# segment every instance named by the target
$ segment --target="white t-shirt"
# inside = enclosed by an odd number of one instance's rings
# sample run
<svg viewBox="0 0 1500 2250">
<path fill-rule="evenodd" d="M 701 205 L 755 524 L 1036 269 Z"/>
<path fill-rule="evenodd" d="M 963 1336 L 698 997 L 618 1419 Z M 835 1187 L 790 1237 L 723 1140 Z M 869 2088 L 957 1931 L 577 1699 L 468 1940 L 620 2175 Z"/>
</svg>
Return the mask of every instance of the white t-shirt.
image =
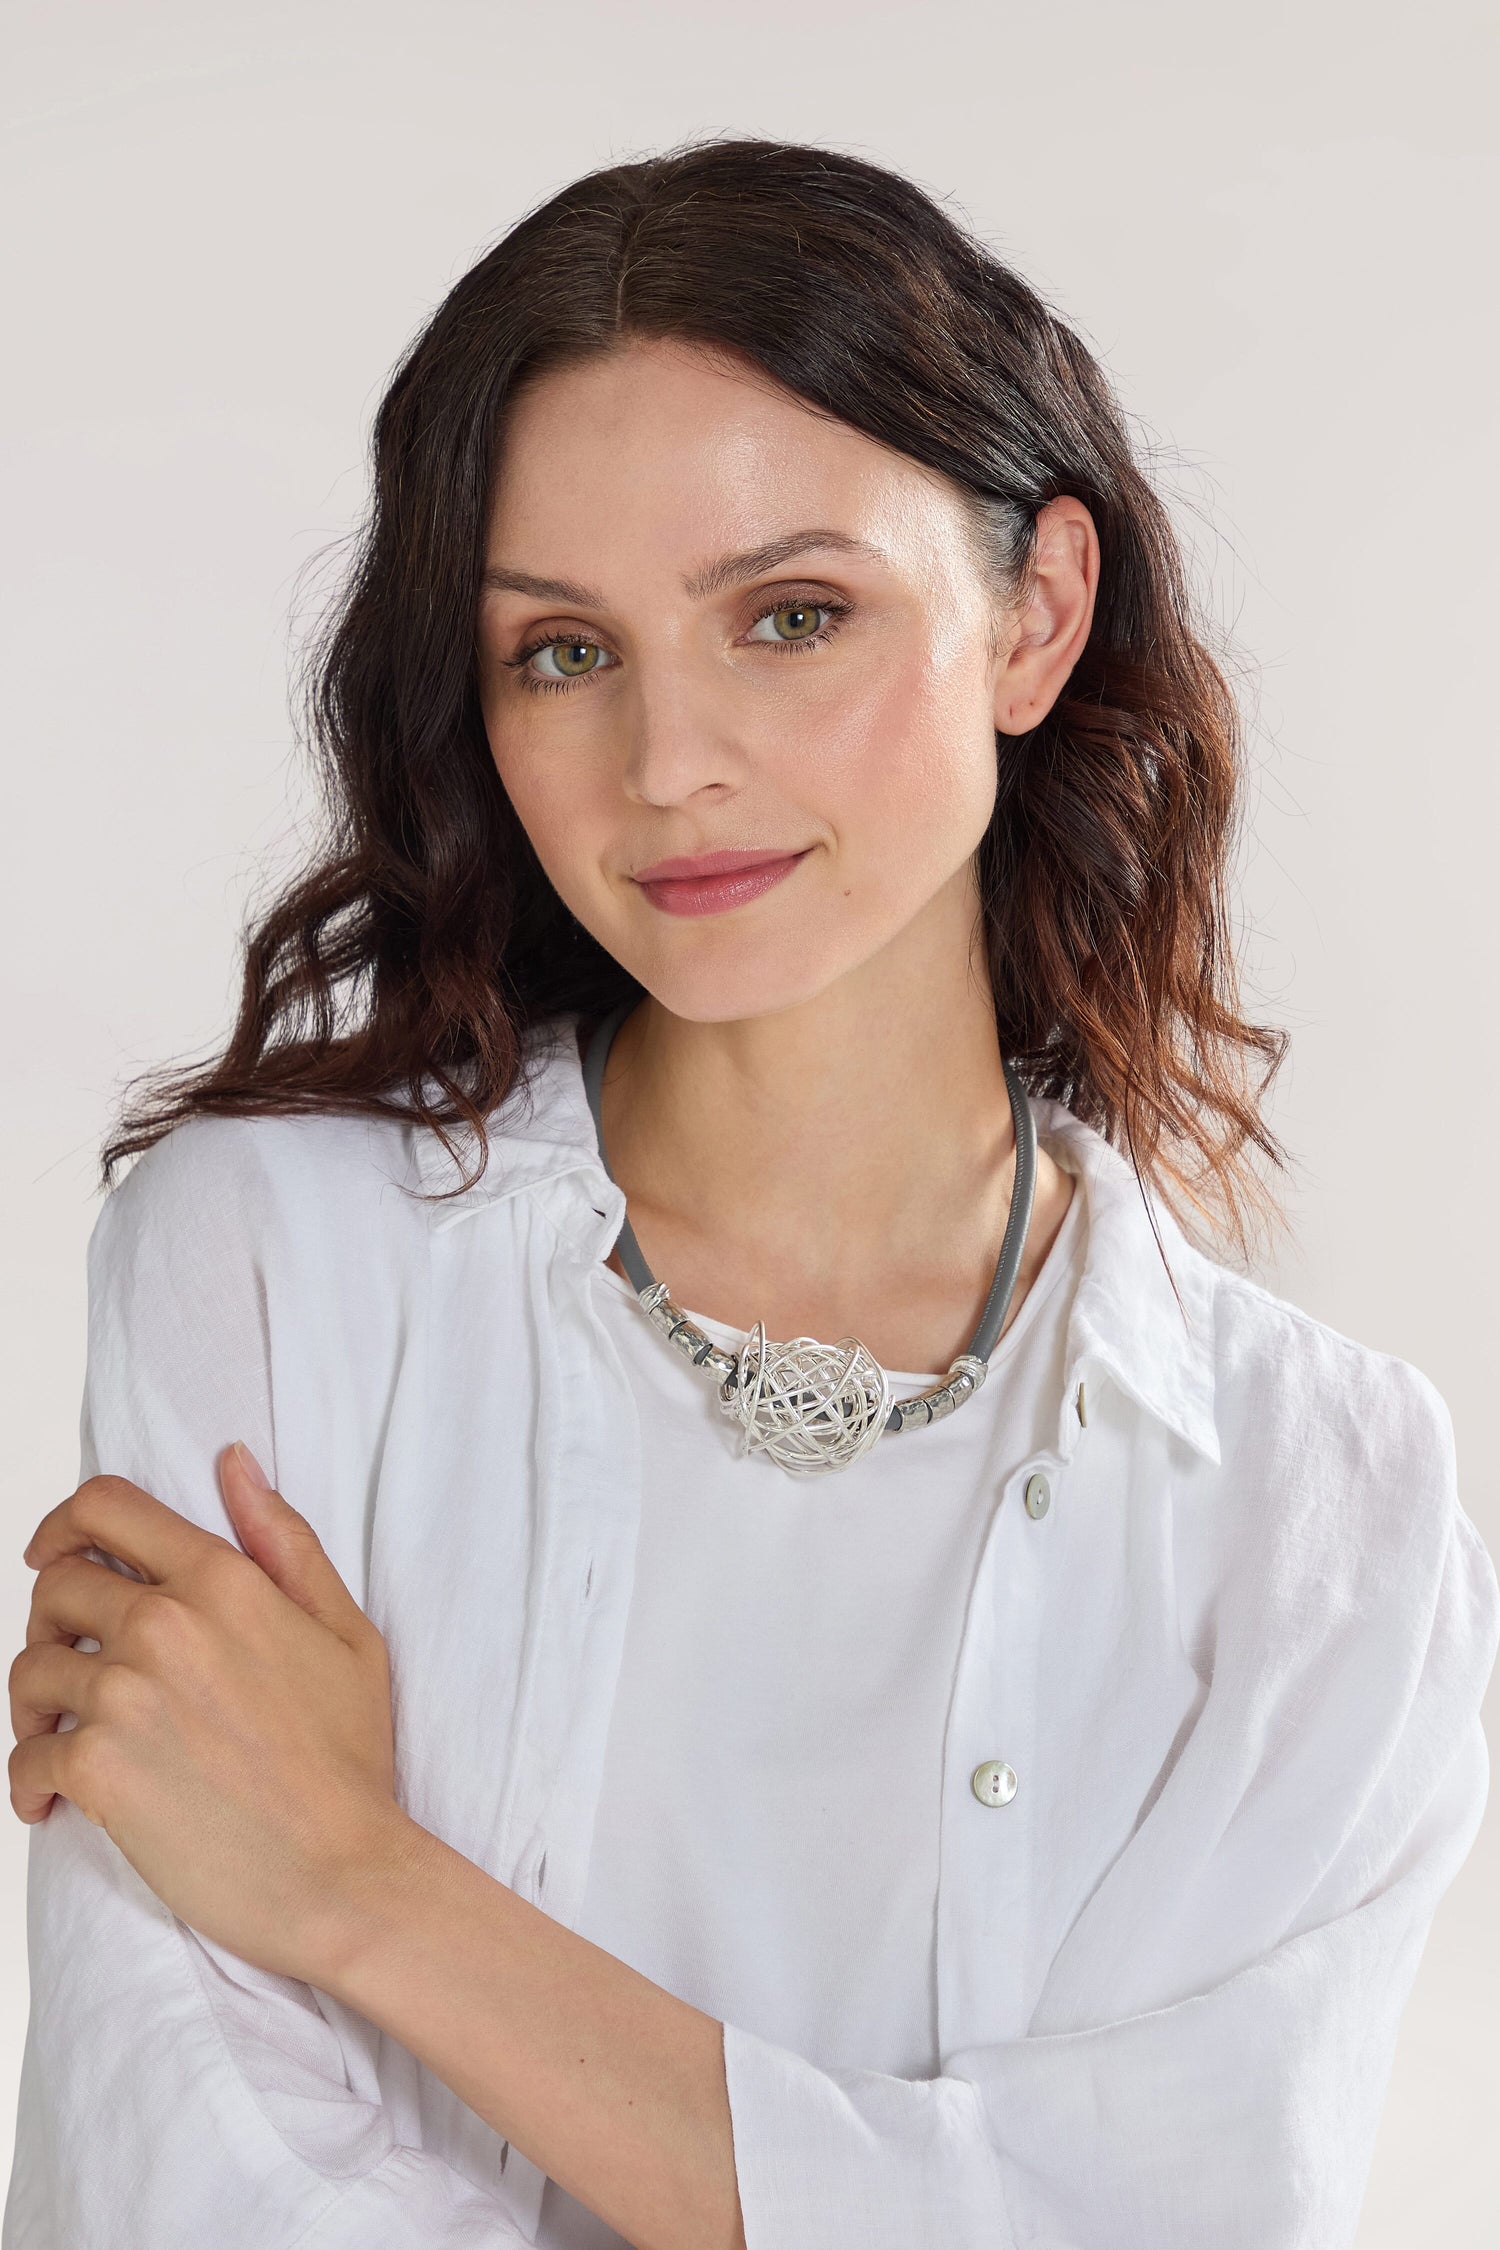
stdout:
<svg viewBox="0 0 1500 2250">
<path fill-rule="evenodd" d="M 1015 1318 L 990 1354 L 986 1383 L 945 1421 L 881 1440 L 860 1461 L 827 1476 L 792 1478 L 760 1456 L 743 1456 L 741 1430 L 720 1408 L 715 1384 L 681 1357 L 647 1318 L 628 1282 L 600 1263 L 597 1292 L 642 1410 L 642 1507 L 633 1587 L 579 1931 L 707 2014 L 734 2020 L 751 2013 L 773 2038 L 825 2067 L 863 2066 L 918 2080 L 938 2073 L 934 1947 L 944 1738 L 964 1617 L 987 1524 L 1017 1463 L 1049 1444 L 1060 1420 L 1067 1321 L 1086 1243 L 1086 1196 L 1076 1184 L 1058 1232 Z M 536 2241 L 547 2250 L 616 2250 L 624 2239 L 549 2178 Z M 946 1372 L 890 1371 L 893 1400 L 909 1397 L 946 1379 Z M 716 1343 L 738 1350 L 745 1333 L 683 1307 Z"/>
</svg>

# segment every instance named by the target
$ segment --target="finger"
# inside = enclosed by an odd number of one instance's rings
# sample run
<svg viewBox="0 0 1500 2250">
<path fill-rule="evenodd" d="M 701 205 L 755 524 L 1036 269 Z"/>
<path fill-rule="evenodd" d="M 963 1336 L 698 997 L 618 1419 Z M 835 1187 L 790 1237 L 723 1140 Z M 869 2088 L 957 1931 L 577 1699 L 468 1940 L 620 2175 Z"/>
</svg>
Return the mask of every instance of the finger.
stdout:
<svg viewBox="0 0 1500 2250">
<path fill-rule="evenodd" d="M 43 1643 L 22 1650 L 11 1667 L 9 1689 L 12 1730 L 18 1742 L 38 1733 L 55 1731 L 55 1722 L 63 1713 L 72 1713 L 81 1720 L 96 1716 L 101 1658 L 54 1643 Z"/>
<path fill-rule="evenodd" d="M 327 1553 L 313 1525 L 273 1487 L 260 1485 L 251 1475 L 233 1445 L 220 1458 L 221 1482 L 246 1554 L 297 1605 L 352 1646 L 370 1635 L 371 1623 Z"/>
<path fill-rule="evenodd" d="M 24 1559 L 37 1569 L 65 1555 L 97 1547 L 136 1567 L 157 1583 L 189 1574 L 195 1564 L 214 1546 L 238 1551 L 230 1541 L 204 1529 L 127 1479 L 101 1473 L 84 1481 L 74 1493 L 43 1517 L 24 1552 Z"/>
<path fill-rule="evenodd" d="M 27 1647 L 46 1641 L 64 1642 L 85 1634 L 103 1643 L 117 1638 L 127 1618 L 143 1597 L 142 1583 L 82 1557 L 67 1555 L 45 1566 L 34 1583 L 26 1633 Z"/>
<path fill-rule="evenodd" d="M 17 1743 L 9 1755 L 8 1768 L 11 1802 L 18 1817 L 29 1825 L 46 1817 L 55 1795 L 68 1796 L 98 1825 L 102 1825 L 97 1810 L 78 1793 L 85 1788 L 78 1770 L 78 1742 L 93 1731 L 76 1728 L 63 1732 L 39 1733 Z"/>
</svg>

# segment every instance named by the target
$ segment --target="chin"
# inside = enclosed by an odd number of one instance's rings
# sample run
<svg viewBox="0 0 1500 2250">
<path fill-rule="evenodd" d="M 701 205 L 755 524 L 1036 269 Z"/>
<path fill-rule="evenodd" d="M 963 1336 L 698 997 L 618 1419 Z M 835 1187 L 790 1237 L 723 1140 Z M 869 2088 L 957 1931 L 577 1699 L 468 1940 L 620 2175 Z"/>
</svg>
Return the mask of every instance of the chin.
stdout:
<svg viewBox="0 0 1500 2250">
<path fill-rule="evenodd" d="M 810 947 L 794 948 L 792 958 L 765 959 L 759 949 L 744 944 L 714 949 L 720 957 L 696 961 L 632 960 L 617 956 L 661 1008 L 682 1021 L 704 1023 L 733 1022 L 780 1014 L 815 1002 L 858 962 L 818 960 Z"/>
</svg>

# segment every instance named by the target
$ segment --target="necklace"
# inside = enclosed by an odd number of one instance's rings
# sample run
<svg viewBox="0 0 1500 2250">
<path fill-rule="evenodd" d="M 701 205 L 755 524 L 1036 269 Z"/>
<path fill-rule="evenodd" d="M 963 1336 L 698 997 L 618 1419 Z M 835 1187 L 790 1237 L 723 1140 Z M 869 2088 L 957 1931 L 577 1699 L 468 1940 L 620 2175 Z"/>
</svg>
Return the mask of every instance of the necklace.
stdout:
<svg viewBox="0 0 1500 2250">
<path fill-rule="evenodd" d="M 1015 1176 L 1000 1256 L 980 1322 L 967 1352 L 955 1358 L 943 1383 L 910 1399 L 892 1403 L 889 1376 L 858 1339 L 848 1335 L 832 1346 L 802 1335 L 786 1343 L 769 1342 L 758 1320 L 738 1353 L 725 1352 L 691 1321 L 645 1264 L 627 1215 L 617 1238 L 621 1260 L 641 1305 L 654 1324 L 684 1356 L 718 1383 L 721 1409 L 743 1427 L 745 1456 L 760 1451 L 789 1474 L 813 1475 L 845 1468 L 869 1452 L 880 1437 L 943 1420 L 980 1388 L 1012 1297 L 1031 1215 L 1035 1183 L 1035 1123 L 1026 1091 L 1009 1062 L 1002 1058 L 1016 1138 Z M 601 1093 L 606 1057 L 621 1024 L 640 1002 L 632 996 L 596 1025 L 583 1060 L 583 1078 L 604 1167 L 612 1181 L 603 1143 Z"/>
</svg>

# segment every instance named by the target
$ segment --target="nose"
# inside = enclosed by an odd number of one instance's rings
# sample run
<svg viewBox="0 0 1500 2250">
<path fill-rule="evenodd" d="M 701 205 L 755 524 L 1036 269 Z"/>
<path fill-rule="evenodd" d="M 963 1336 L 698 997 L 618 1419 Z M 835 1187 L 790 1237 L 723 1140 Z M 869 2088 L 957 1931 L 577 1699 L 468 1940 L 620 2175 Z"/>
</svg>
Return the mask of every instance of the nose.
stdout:
<svg viewBox="0 0 1500 2250">
<path fill-rule="evenodd" d="M 695 676 L 682 654 L 650 663 L 638 662 L 629 705 L 622 786 L 632 801 L 659 807 L 681 803 L 707 790 L 733 791 L 742 785 L 748 769 L 746 747 L 737 734 L 726 695 L 714 692 L 713 682 Z"/>
</svg>

